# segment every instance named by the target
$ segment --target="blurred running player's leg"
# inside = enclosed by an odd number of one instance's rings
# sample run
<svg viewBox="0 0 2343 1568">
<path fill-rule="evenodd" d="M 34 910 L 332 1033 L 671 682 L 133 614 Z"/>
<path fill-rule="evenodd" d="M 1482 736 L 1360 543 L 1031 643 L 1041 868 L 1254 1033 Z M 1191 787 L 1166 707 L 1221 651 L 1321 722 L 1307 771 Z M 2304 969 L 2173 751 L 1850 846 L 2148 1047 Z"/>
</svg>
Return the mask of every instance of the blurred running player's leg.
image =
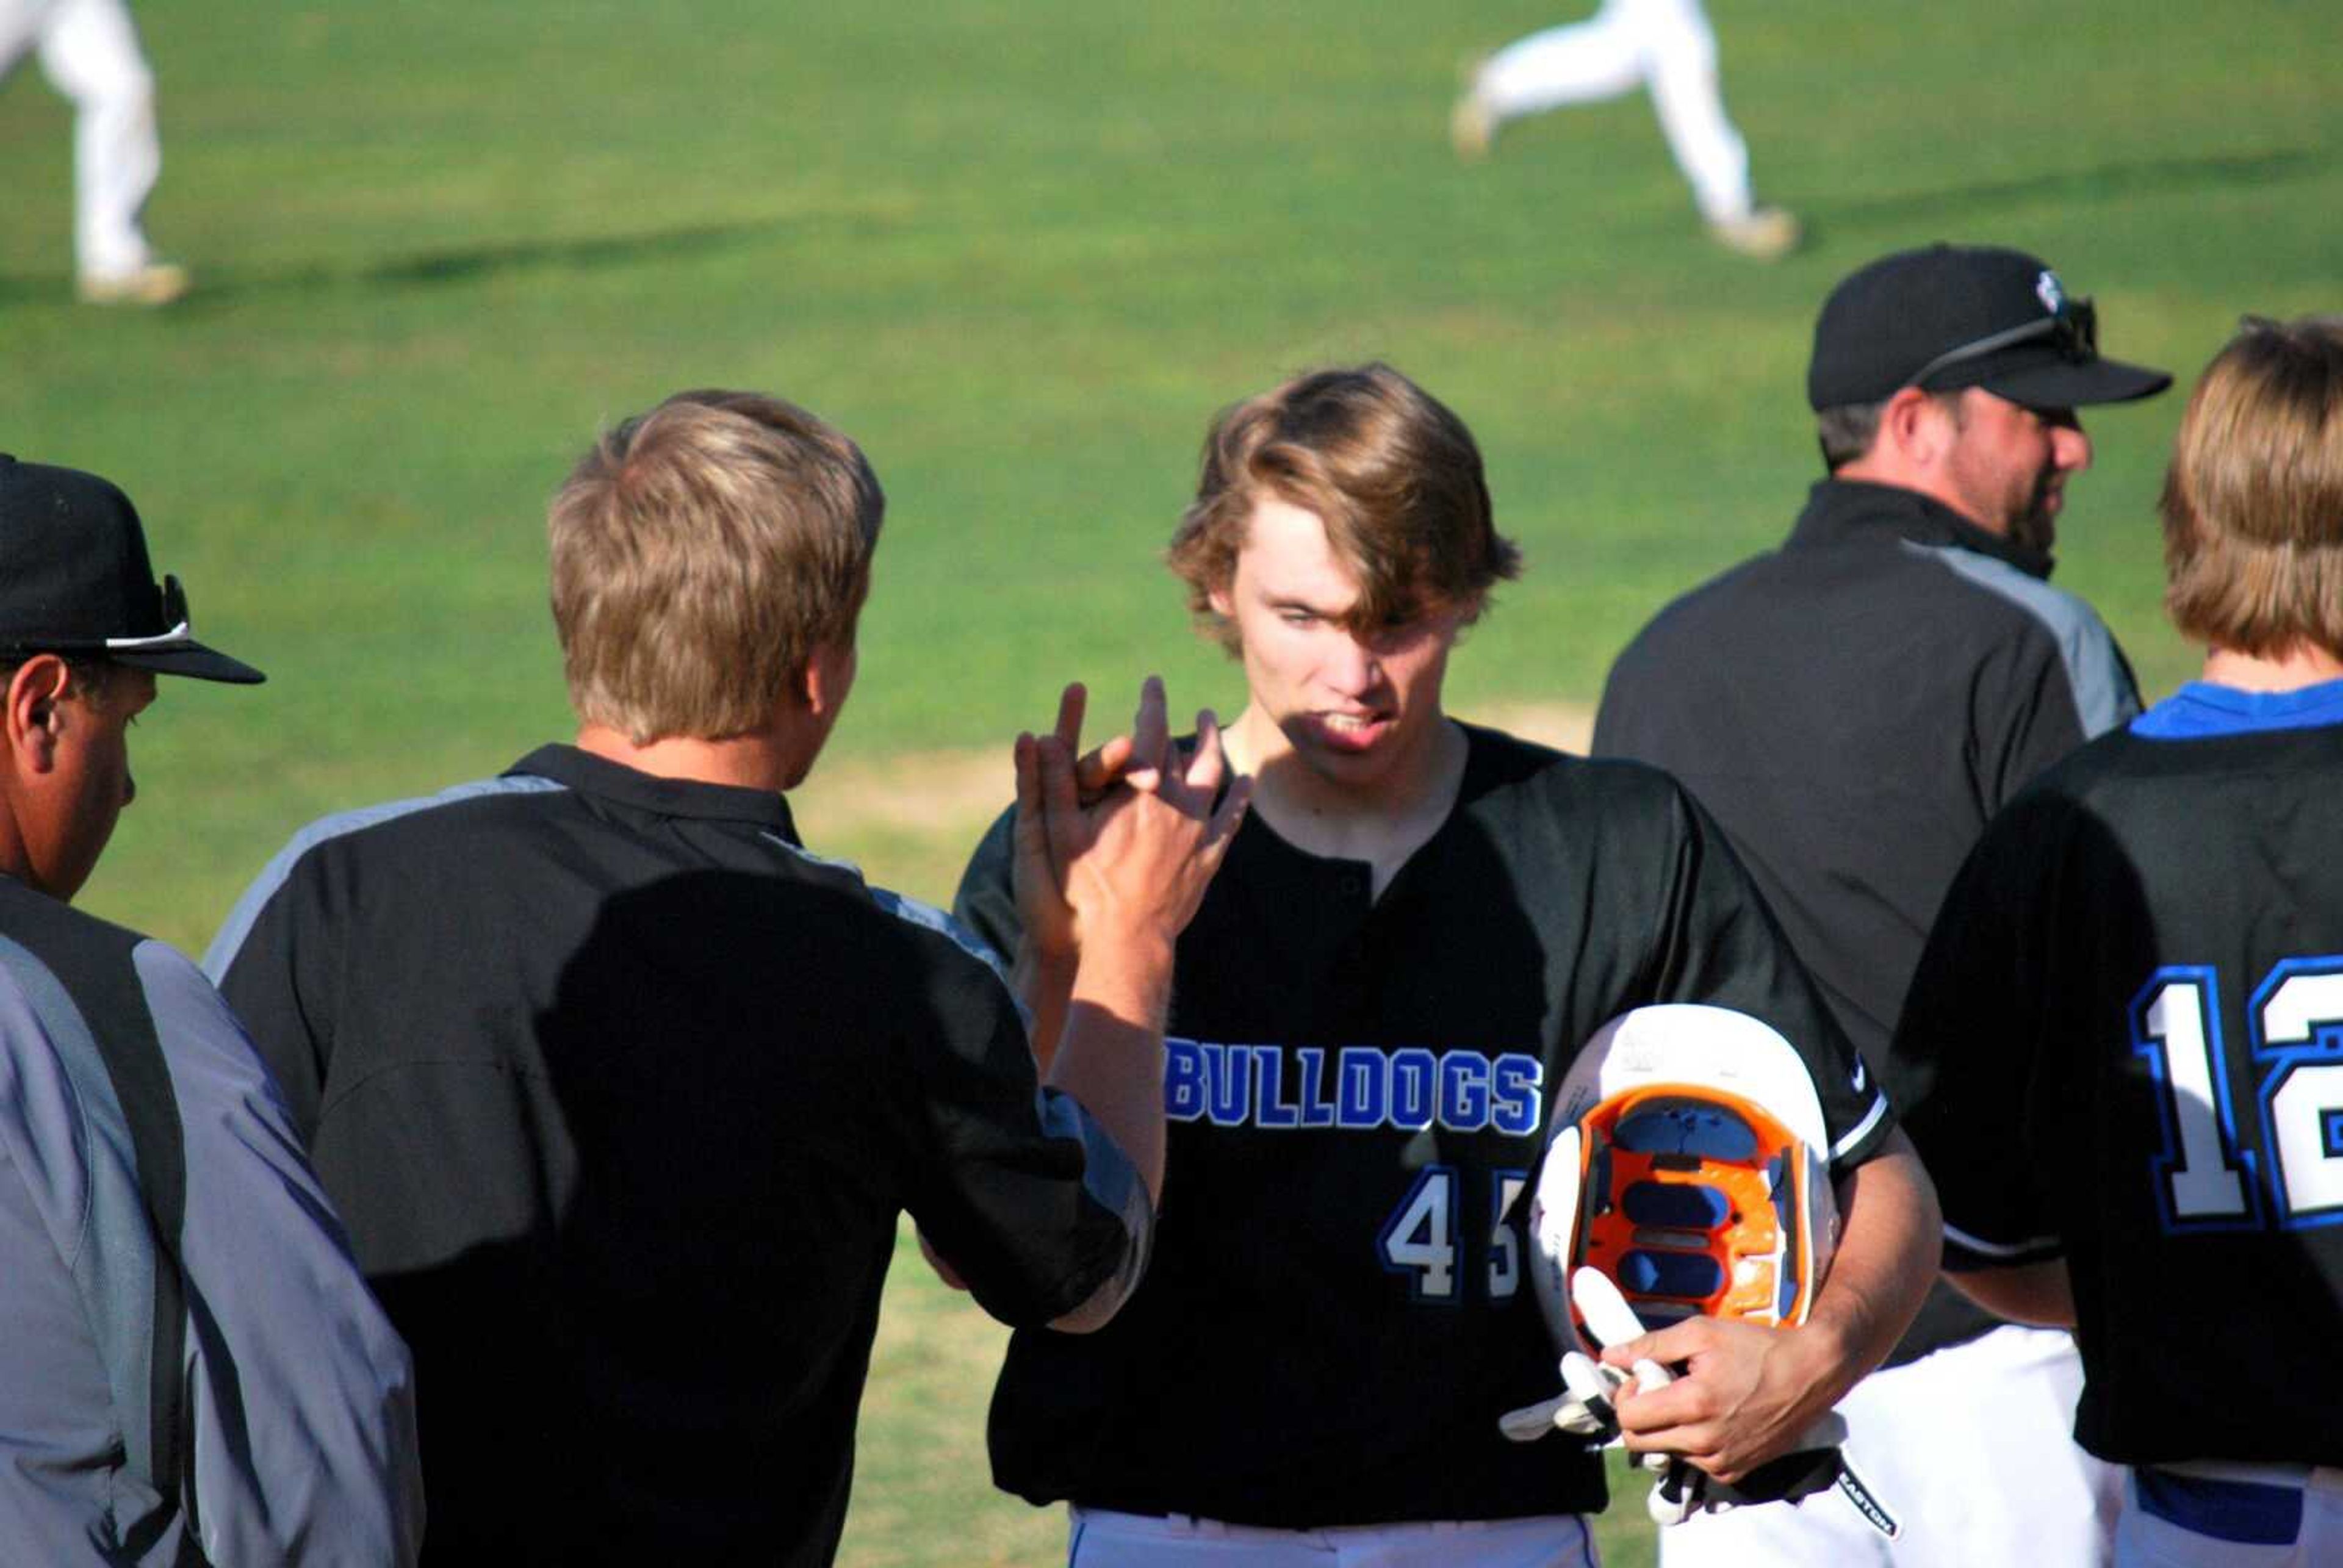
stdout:
<svg viewBox="0 0 2343 1568">
<path fill-rule="evenodd" d="M 1591 20 L 1543 30 L 1518 41 L 1490 57 L 1476 72 L 1452 123 L 1461 157 L 1484 156 L 1503 122 L 1574 105 L 1611 100 L 1636 89 L 1646 79 L 1644 53 L 1634 15 L 1636 0 L 1609 0 Z M 1477 140 L 1467 129 L 1478 126 Z"/>
<path fill-rule="evenodd" d="M 1795 218 L 1781 208 L 1757 206 L 1751 190 L 1746 144 L 1726 114 L 1721 95 L 1715 34 L 1698 0 L 1608 0 L 1589 21 L 1544 30 L 1504 48 L 1477 68 L 1451 116 L 1451 135 L 1459 156 L 1470 161 L 1486 155 L 1505 121 L 1564 106 L 1614 99 L 1641 85 L 1648 87 L 1664 136 L 1713 236 L 1729 248 L 1766 260 L 1788 253 L 1801 236 Z"/>
<path fill-rule="evenodd" d="M 75 249 L 79 294 L 92 303 L 164 304 L 186 292 L 185 269 L 155 258 L 138 222 L 141 210 L 159 175 L 161 158 L 154 110 L 155 82 L 123 0 L 14 0 L 0 5 L 0 73 L 28 49 L 36 49 L 43 74 L 75 107 Z"/>
</svg>

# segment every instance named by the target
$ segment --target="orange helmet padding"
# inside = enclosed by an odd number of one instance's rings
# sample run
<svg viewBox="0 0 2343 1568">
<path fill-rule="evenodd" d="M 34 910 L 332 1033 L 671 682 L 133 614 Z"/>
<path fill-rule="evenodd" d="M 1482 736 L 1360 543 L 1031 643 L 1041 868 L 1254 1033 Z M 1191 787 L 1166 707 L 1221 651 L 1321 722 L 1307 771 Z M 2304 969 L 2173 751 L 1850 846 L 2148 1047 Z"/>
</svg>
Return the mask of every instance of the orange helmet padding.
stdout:
<svg viewBox="0 0 2343 1568">
<path fill-rule="evenodd" d="M 1644 1322 L 1653 1328 L 1696 1314 L 1772 1326 L 1798 1323 L 1813 1303 L 1810 1169 L 1802 1141 L 1769 1112 L 1742 1096 L 1707 1085 L 1660 1083 L 1636 1087 L 1600 1102 L 1584 1116 L 1577 1262 L 1609 1276 Z"/>
</svg>

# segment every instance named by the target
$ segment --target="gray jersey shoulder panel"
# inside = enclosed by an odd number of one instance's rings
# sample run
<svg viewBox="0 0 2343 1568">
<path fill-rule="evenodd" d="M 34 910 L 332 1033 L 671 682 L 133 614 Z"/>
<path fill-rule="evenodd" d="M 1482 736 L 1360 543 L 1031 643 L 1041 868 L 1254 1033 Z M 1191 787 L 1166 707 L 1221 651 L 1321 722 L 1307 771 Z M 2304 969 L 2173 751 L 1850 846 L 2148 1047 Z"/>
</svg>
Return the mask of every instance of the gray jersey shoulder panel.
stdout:
<svg viewBox="0 0 2343 1568">
<path fill-rule="evenodd" d="M 185 1215 L 181 1249 L 190 1316 L 184 1365 L 193 1508 L 206 1554 L 213 1563 L 322 1561 L 400 1564 L 413 1562 L 424 1526 L 411 1368 L 406 1349 L 362 1280 L 341 1224 L 307 1161 L 271 1079 L 227 1005 L 187 958 L 151 939 L 134 949 L 131 960 L 159 1040 L 186 1137 Z"/>
<path fill-rule="evenodd" d="M 11 939 L 0 935 L 0 969 L 11 983 L 0 988 L 0 1028 L 6 1029 L 20 1072 L 37 1058 L 16 1048 L 14 1039 L 38 1040 L 66 1081 L 78 1124 L 33 1129 L 45 1137 L 50 1177 L 41 1194 L 55 1202 L 51 1223 L 82 1298 L 101 1354 L 129 1462 L 139 1474 L 151 1473 L 154 1458 L 147 1422 L 124 1415 L 148 1410 L 152 1367 L 156 1257 L 128 1122 L 88 1023 L 63 984 L 38 957 Z M 67 1159 L 78 1162 L 79 1183 L 65 1180 Z"/>
<path fill-rule="evenodd" d="M 76 1098 L 38 1019 L 8 972 L 0 968 L 0 1276 L 5 1279 L 7 1332 L 0 1336 L 0 1402 L 8 1414 L 0 1434 L 0 1538 L 7 1561 L 32 1563 L 89 1562 L 116 1520 L 138 1517 L 159 1500 L 122 1466 L 126 1450 L 104 1354 L 95 1338 L 85 1297 L 72 1271 L 72 1256 L 85 1241 L 87 1201 L 86 1135 Z"/>
<path fill-rule="evenodd" d="M 2023 611 L 2043 628 L 2056 647 L 2086 737 L 2097 737 L 2127 721 L 2140 711 L 2137 692 L 2110 630 L 2085 600 L 1998 559 L 1955 546 L 1928 546 L 1906 541 L 1901 548 L 1943 567 Z"/>
<path fill-rule="evenodd" d="M 557 780 L 532 775 L 509 775 L 453 786 L 431 796 L 377 804 L 325 817 L 302 829 L 267 865 L 241 897 L 206 954 L 202 969 L 214 985 L 220 984 L 263 910 L 289 878 L 296 864 L 311 850 L 330 840 L 415 813 L 498 795 L 554 791 L 568 788 Z"/>
</svg>

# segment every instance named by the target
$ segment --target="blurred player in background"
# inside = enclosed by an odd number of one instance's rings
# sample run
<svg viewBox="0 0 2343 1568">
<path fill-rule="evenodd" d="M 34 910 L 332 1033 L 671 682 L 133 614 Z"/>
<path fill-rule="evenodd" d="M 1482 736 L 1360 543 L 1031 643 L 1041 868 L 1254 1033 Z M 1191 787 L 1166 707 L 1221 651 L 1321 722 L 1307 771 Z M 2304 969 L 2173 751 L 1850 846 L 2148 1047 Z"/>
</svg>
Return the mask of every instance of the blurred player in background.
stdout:
<svg viewBox="0 0 2343 1568">
<path fill-rule="evenodd" d="M 621 425 L 585 456 L 550 508 L 555 617 L 579 725 L 576 745 L 540 747 L 498 779 L 324 820 L 299 834 L 238 905 L 208 960 L 272 1066 L 377 1291 L 416 1352 L 430 1518 L 427 1559 L 445 1563 L 827 1563 L 847 1509 L 853 1428 L 900 1213 L 908 1208 L 1003 1321 L 1091 1330 L 1115 1312 L 1145 1264 L 1162 1167 L 1161 1025 L 1172 947 L 1244 802 L 1241 787 L 1213 813 L 1220 753 L 1208 744 L 1187 768 L 1161 768 L 1161 688 L 1150 683 L 1136 731 L 1150 787 L 1075 807 L 1066 738 L 1018 745 L 1019 797 L 1042 818 L 1029 873 L 1061 891 L 1077 940 L 1070 1003 L 1044 1088 L 1009 990 L 964 931 L 801 848 L 785 796 L 813 766 L 855 681 L 855 638 L 884 500 L 854 443 L 794 405 L 746 393 L 690 392 Z"/>
<path fill-rule="evenodd" d="M 1817 1086 L 1849 1222 L 1828 1287 L 1808 1326 L 1778 1331 L 1694 1319 L 1654 1337 L 1644 1353 L 1694 1363 L 1690 1378 L 1624 1407 L 1631 1444 L 1689 1453 L 1732 1477 L 1785 1448 L 1892 1344 L 1932 1272 L 1936 1218 L 1924 1173 L 1716 829 L 1672 779 L 1644 767 L 1579 760 L 1446 717 L 1441 694 L 1448 655 L 1518 557 L 1494 528 L 1478 447 L 1457 417 L 1399 373 L 1379 365 L 1307 375 L 1226 411 L 1209 436 L 1199 487 L 1169 552 L 1199 619 L 1243 665 L 1249 704 L 1225 736 L 1231 759 L 1255 780 L 1254 805 L 1178 952 L 1164 1098 L 1172 1124 L 1166 1208 L 1154 1263 L 1121 1320 L 1087 1340 L 1029 1330 L 1013 1338 L 990 1421 L 995 1480 L 1034 1502 L 1071 1501 L 1071 1560 L 1088 1565 L 1393 1563 L 1547 1564 L 1594 1560 L 1584 1516 L 1605 1502 L 1600 1455 L 1505 1442 L 1497 1417 L 1556 1388 L 1554 1354 L 1509 1215 L 1546 1145 L 1545 1112 L 1583 1042 L 1614 1016 L 1650 1001 L 1708 1001 L 1765 1019 L 1797 1046 Z M 1013 813 L 978 849 L 959 893 L 962 917 L 1030 970 L 1062 969 L 1063 920 L 1015 876 Z"/>
<path fill-rule="evenodd" d="M 2039 258 L 2012 249 L 1939 246 L 1881 257 L 1841 281 L 1818 314 L 1807 387 L 1829 469 L 1782 548 L 1741 565 L 1665 608 L 1615 661 L 1597 718 L 1593 749 L 1668 769 L 1715 814 L 1865 1058 L 1882 1062 L 1932 917 L 1967 850 L 1995 812 L 2046 766 L 2138 711 L 2131 674 L 2109 631 L 2084 600 L 2048 585 L 2057 513 L 2093 454 L 2075 408 L 2158 393 L 2170 377 L 2097 356 L 2095 316 Z M 1886 1363 L 1845 1402 L 1851 1445 L 1907 1528 L 1891 1543 L 1839 1498 L 1694 1520 L 1662 1537 L 1671 1568 L 1693 1564 L 2096 1563 L 2103 1557 L 2120 1483 L 2067 1437 L 2081 1368 L 2066 1334 L 2002 1325 L 1942 1287 Z"/>
<path fill-rule="evenodd" d="M 2201 678 L 2055 768 L 1996 819 L 1953 885 L 1921 961 L 1895 1045 L 1918 1137 L 1945 1191 L 1946 1262 L 1965 1290 L 2010 1317 L 2077 1326 L 2087 1375 L 2075 1432 L 2092 1452 L 2134 1467 L 2115 1553 L 2124 1568 L 2308 1568 L 2343 1556 L 2343 317 L 2279 324 L 2250 320 L 2206 372 L 2182 420 L 2161 503 L 2171 619 L 2207 650 Z"/>
<path fill-rule="evenodd" d="M 30 52 L 36 53 L 43 73 L 74 106 L 75 246 L 78 296 L 87 303 L 158 306 L 185 295 L 190 283 L 185 268 L 156 259 L 140 226 L 139 215 L 160 171 L 160 150 L 154 111 L 154 79 L 125 0 L 0 0 L 0 78 Z"/>
<path fill-rule="evenodd" d="M 1664 137 L 1711 234 L 1726 247 L 1758 259 L 1774 260 L 1794 250 L 1802 235 L 1798 220 L 1781 207 L 1757 205 L 1752 193 L 1746 145 L 1725 110 L 1719 81 L 1715 36 L 1699 0 L 1604 0 L 1594 18 L 1538 32 L 1509 45 L 1479 65 L 1451 114 L 1451 137 L 1458 156 L 1470 162 L 1487 156 L 1505 121 L 1564 106 L 1613 99 L 1642 86 L 1648 89 Z"/>
</svg>

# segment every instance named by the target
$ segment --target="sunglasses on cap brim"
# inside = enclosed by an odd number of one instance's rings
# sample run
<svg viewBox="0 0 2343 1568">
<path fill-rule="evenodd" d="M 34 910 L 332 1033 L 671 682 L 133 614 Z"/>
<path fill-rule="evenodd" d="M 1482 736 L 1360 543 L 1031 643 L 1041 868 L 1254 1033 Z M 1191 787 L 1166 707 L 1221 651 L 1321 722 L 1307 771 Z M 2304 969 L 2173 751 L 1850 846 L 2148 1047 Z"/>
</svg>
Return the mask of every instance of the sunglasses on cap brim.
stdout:
<svg viewBox="0 0 2343 1568">
<path fill-rule="evenodd" d="M 12 640 L 0 645 L 8 651 L 19 653 L 47 651 L 65 653 L 96 652 L 109 654 L 168 652 L 195 647 L 186 593 L 176 576 L 166 574 L 156 590 L 160 619 L 166 629 L 156 634 L 92 638 L 51 637 Z"/>
<path fill-rule="evenodd" d="M 2047 340 L 2064 361 L 2077 365 L 2092 363 L 2097 357 L 2096 308 L 2091 297 L 2062 301 L 2056 313 L 1981 337 L 1939 355 L 1906 379 L 1905 387 L 1924 387 L 1929 377 L 1953 366 L 1979 359 L 2004 350 L 2039 340 Z"/>
<path fill-rule="evenodd" d="M 104 638 L 102 645 L 108 652 L 156 651 L 193 645 L 191 619 L 186 591 L 176 575 L 166 574 L 158 590 L 161 610 L 160 618 L 166 630 L 148 636 Z"/>
</svg>

